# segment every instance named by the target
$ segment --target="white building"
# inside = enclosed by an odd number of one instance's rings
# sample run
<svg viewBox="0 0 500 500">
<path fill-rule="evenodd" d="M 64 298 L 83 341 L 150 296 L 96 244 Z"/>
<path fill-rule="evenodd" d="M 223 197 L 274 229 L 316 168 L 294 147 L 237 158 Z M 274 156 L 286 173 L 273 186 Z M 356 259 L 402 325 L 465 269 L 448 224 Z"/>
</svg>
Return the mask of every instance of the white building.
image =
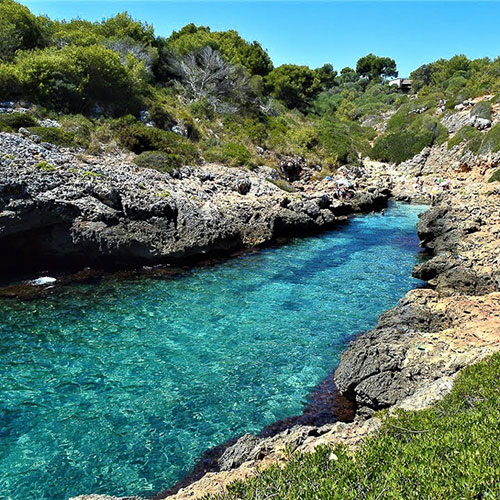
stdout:
<svg viewBox="0 0 500 500">
<path fill-rule="evenodd" d="M 392 86 L 396 86 L 401 90 L 404 92 L 409 92 L 411 89 L 412 85 L 412 81 L 411 79 L 403 78 L 398 78 L 390 81 L 389 80 L 389 85 Z"/>
</svg>

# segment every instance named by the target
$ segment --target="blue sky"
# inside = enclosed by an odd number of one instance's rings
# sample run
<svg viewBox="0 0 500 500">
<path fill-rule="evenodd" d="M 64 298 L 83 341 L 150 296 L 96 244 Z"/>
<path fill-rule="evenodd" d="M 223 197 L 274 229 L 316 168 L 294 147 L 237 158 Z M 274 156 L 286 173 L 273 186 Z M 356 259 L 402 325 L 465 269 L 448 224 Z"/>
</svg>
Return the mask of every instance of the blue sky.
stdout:
<svg viewBox="0 0 500 500">
<path fill-rule="evenodd" d="M 412 69 L 441 57 L 448 58 L 458 53 L 463 53 L 472 58 L 489 56 L 493 58 L 500 55 L 500 2 L 476 1 L 446 1 L 442 2 L 384 1 L 373 2 L 357 1 L 253 1 L 249 0 L 229 1 L 193 0 L 118 1 L 24 0 L 23 3 L 39 14 L 47 14 L 51 17 L 67 19 L 77 17 L 98 20 L 125 10 L 135 17 L 153 24 L 157 34 L 165 36 L 190 22 L 211 26 L 213 30 L 236 29 L 248 40 L 258 40 L 268 51 L 275 64 L 294 63 L 316 67 L 330 61 L 337 70 L 347 66 L 353 66 L 360 57 L 370 52 L 396 59 L 401 76 L 407 76 Z"/>
</svg>

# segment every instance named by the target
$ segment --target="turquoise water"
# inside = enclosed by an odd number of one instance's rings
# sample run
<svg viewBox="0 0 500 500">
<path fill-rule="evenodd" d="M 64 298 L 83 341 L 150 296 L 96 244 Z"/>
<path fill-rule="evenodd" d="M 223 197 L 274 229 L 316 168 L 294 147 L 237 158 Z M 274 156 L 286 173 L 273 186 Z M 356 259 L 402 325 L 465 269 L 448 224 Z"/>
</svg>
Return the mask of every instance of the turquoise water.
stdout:
<svg viewBox="0 0 500 500">
<path fill-rule="evenodd" d="M 184 276 L 168 281 L 146 279 L 73 286 L 57 296 L 29 303 L 0 301 L 0 499 L 63 499 L 83 493 L 137 494 L 161 491 L 186 474 L 204 450 L 244 432 L 256 432 L 276 420 L 300 413 L 308 393 L 333 369 L 351 336 L 374 326 L 380 312 L 397 304 L 398 299 L 418 282 L 409 275 L 417 259 L 416 220 L 423 207 L 396 204 L 384 215 L 354 217 L 349 224 L 319 236 L 294 240 L 279 248 L 271 248 L 208 268 L 196 268 Z"/>
</svg>

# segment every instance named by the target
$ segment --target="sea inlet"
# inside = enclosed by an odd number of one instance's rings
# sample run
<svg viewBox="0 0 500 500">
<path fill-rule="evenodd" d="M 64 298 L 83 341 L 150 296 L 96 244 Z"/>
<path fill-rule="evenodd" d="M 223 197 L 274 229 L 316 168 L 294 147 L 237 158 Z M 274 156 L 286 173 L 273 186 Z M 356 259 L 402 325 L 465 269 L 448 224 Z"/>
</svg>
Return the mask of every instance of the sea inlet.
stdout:
<svg viewBox="0 0 500 500">
<path fill-rule="evenodd" d="M 278 247 L 268 248 L 211 266 L 200 266 L 172 279 L 103 280 L 97 284 L 73 285 L 48 298 L 27 302 L 0 300 L 0 499 L 66 500 L 70 496 L 86 493 L 146 495 L 165 489 L 187 474 L 206 449 L 246 432 L 255 433 L 275 421 L 301 413 L 308 394 L 333 370 L 352 336 L 374 327 L 381 312 L 396 305 L 399 298 L 420 282 L 411 277 L 411 269 L 418 261 L 417 216 L 425 207 L 395 203 L 383 214 L 356 216 L 339 228 L 313 237 L 293 239 Z"/>
</svg>

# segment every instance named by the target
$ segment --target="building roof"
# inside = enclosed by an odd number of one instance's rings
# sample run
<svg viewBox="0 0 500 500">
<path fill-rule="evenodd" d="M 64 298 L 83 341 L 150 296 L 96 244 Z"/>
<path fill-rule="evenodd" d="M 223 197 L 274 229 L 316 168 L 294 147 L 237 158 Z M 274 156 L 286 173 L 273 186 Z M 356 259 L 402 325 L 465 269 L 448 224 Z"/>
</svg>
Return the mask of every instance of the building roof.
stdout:
<svg viewBox="0 0 500 500">
<path fill-rule="evenodd" d="M 412 80 L 408 78 L 399 78 L 389 81 L 389 85 L 399 85 L 397 86 L 406 85 L 410 85 L 412 84 Z"/>
</svg>

